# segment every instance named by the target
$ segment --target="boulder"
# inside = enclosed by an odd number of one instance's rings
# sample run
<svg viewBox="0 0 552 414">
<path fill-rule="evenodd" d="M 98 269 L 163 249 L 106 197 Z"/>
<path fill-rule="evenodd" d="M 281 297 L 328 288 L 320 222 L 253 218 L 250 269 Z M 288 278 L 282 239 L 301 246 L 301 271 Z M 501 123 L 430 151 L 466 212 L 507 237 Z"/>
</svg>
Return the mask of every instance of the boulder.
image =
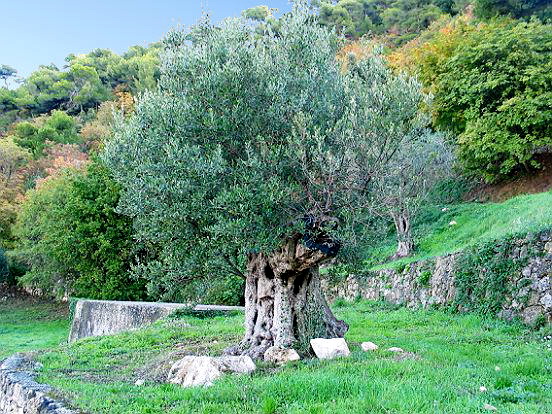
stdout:
<svg viewBox="0 0 552 414">
<path fill-rule="evenodd" d="M 232 372 L 236 373 L 247 374 L 252 372 L 256 370 L 256 366 L 253 360 L 248 356 L 221 356 L 223 357 L 214 358 L 222 372 Z"/>
<path fill-rule="evenodd" d="M 375 343 L 371 342 L 363 342 L 361 345 L 361 349 L 364 351 L 374 351 L 378 349 L 379 348 Z"/>
<path fill-rule="evenodd" d="M 265 351 L 264 356 L 264 361 L 271 362 L 279 364 L 284 364 L 288 362 L 300 360 L 299 354 L 293 349 L 289 349 L 281 348 L 277 346 L 272 346 Z"/>
<path fill-rule="evenodd" d="M 250 373 L 254 371 L 256 367 L 252 359 L 248 356 L 226 356 L 220 357 L 196 356 L 187 356 L 176 362 L 171 368 L 168 375 L 168 382 L 187 387 L 202 386 L 207 387 L 213 385 L 213 382 L 220 377 L 226 372 L 245 373 Z"/>
<path fill-rule="evenodd" d="M 347 344 L 344 338 L 333 338 L 329 339 L 321 338 L 317 338 L 310 341 L 311 346 L 316 356 L 320 359 L 332 359 L 336 357 L 349 356 L 350 352 Z"/>
</svg>

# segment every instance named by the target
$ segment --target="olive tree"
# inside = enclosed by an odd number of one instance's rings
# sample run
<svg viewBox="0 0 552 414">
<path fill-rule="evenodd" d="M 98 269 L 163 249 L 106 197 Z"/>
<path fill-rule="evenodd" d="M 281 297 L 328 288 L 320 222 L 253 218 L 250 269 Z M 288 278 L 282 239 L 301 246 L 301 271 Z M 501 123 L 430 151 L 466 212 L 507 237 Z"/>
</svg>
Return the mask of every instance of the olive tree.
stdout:
<svg viewBox="0 0 552 414">
<path fill-rule="evenodd" d="M 242 18 L 226 20 L 218 28 L 203 20 L 194 30 L 193 43 L 185 31 L 172 31 L 166 38 L 159 88 L 140 97 L 133 117 L 117 126 L 114 140 L 106 145 L 104 158 L 123 189 L 119 210 L 133 218 L 138 240 L 156 247 L 156 256 L 138 266 L 134 271 L 149 278 L 151 288 L 166 294 L 206 279 L 224 277 L 231 273 L 245 280 L 245 339 L 227 352 L 261 357 L 269 346 L 305 348 L 312 337 L 343 337 L 349 326 L 334 317 L 322 293 L 319 278 L 319 265 L 354 248 L 363 220 L 369 212 L 371 179 L 395 153 L 405 138 L 425 121 L 417 114 L 424 97 L 416 80 L 392 74 L 379 56 L 350 64 L 346 73 L 335 58 L 341 42 L 334 33 L 318 25 L 304 2 L 298 2 L 282 20 L 277 34 L 268 31 L 259 36 L 251 22 Z"/>
<path fill-rule="evenodd" d="M 412 232 L 412 221 L 419 210 L 428 201 L 431 191 L 439 181 L 451 176 L 454 158 L 452 148 L 447 143 L 442 133 L 434 132 L 428 129 L 413 130 L 411 136 L 407 137 L 387 164 L 386 168 L 381 170 L 372 181 L 374 188 L 372 192 L 374 213 L 380 215 L 391 218 L 395 227 L 397 239 L 397 249 L 394 257 L 399 258 L 409 256 L 415 247 Z"/>
</svg>

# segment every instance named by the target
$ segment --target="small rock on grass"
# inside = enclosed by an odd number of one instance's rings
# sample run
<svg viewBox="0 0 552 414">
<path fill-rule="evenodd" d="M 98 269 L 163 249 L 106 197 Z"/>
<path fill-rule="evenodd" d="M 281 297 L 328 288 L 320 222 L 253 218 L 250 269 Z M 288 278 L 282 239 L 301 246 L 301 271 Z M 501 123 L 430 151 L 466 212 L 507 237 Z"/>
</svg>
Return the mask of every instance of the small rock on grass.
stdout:
<svg viewBox="0 0 552 414">
<path fill-rule="evenodd" d="M 487 404 L 484 404 L 483 408 L 488 411 L 497 411 L 497 408 L 492 405 L 485 403 Z"/>
<path fill-rule="evenodd" d="M 364 351 L 368 352 L 369 351 L 374 351 L 378 349 L 379 348 L 375 343 L 371 342 L 363 342 L 361 345 L 361 349 Z"/>
<path fill-rule="evenodd" d="M 136 381 L 135 384 L 136 386 L 140 386 L 144 385 L 145 381 L 142 379 L 140 379 Z"/>
<path fill-rule="evenodd" d="M 481 386 L 479 389 L 480 392 L 486 392 L 487 390 L 488 389 L 484 386 Z"/>
<path fill-rule="evenodd" d="M 225 356 L 216 358 L 205 356 L 187 356 L 176 362 L 172 367 L 167 378 L 169 382 L 186 387 L 202 386 L 207 387 L 213 385 L 213 382 L 220 377 L 226 372 L 242 373 L 250 373 L 255 371 L 256 367 L 252 359 L 248 356 Z"/>
<path fill-rule="evenodd" d="M 264 360 L 268 362 L 272 362 L 278 364 L 284 364 L 288 362 L 300 360 L 299 354 L 293 349 L 289 349 L 281 348 L 277 346 L 272 346 L 265 351 L 264 356 Z"/>
<path fill-rule="evenodd" d="M 350 351 L 346 342 L 344 338 L 333 338 L 329 339 L 321 338 L 317 338 L 310 341 L 311 346 L 316 356 L 320 359 L 332 359 L 337 357 L 346 356 L 350 356 Z"/>
<path fill-rule="evenodd" d="M 390 347 L 392 348 L 388 348 L 387 351 L 397 353 L 401 353 L 405 351 L 401 348 L 397 347 Z"/>
</svg>

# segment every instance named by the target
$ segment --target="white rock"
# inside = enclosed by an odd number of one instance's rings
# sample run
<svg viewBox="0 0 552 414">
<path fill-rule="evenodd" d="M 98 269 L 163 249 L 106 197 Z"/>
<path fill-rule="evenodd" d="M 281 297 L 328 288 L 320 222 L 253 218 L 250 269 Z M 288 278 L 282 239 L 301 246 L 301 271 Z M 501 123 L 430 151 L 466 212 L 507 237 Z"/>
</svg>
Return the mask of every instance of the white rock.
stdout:
<svg viewBox="0 0 552 414">
<path fill-rule="evenodd" d="M 552 294 L 548 293 L 546 295 L 541 298 L 540 303 L 547 309 L 552 309 Z"/>
<path fill-rule="evenodd" d="M 496 372 L 501 371 L 501 368 L 499 366 L 495 366 L 495 371 L 498 371 Z"/>
<path fill-rule="evenodd" d="M 444 209 L 443 207 L 441 211 L 444 212 L 448 211 L 450 209 L 446 207 L 444 207 Z"/>
<path fill-rule="evenodd" d="M 140 379 L 136 381 L 135 384 L 136 386 L 140 386 L 144 385 L 145 381 L 142 379 Z"/>
<path fill-rule="evenodd" d="M 222 375 L 222 373 L 212 357 L 200 356 L 186 356 L 172 366 L 168 376 L 168 381 L 171 383 L 178 384 L 184 387 L 202 386 L 206 387 L 212 385 L 214 381 Z"/>
<path fill-rule="evenodd" d="M 479 389 L 480 392 L 487 392 L 487 388 L 485 386 L 481 386 Z"/>
<path fill-rule="evenodd" d="M 497 408 L 491 405 L 486 403 L 486 405 L 485 403 L 483 407 L 485 410 L 492 411 L 497 411 Z"/>
<path fill-rule="evenodd" d="M 392 348 L 388 348 L 387 351 L 397 353 L 401 353 L 405 351 L 401 348 L 397 347 L 390 347 Z"/>
<path fill-rule="evenodd" d="M 223 372 L 250 373 L 256 369 L 254 362 L 249 356 L 226 356 L 217 358 L 205 356 L 187 356 L 173 364 L 169 372 L 168 381 L 186 387 L 202 386 L 207 387 L 212 385 L 215 380 L 222 376 Z"/>
<path fill-rule="evenodd" d="M 361 349 L 364 351 L 374 351 L 378 349 L 379 348 L 375 343 L 371 342 L 363 342 L 361 345 Z"/>
<path fill-rule="evenodd" d="M 256 366 L 251 357 L 247 356 L 221 356 L 223 357 L 214 358 L 216 363 L 218 364 L 221 371 L 224 372 L 230 371 L 230 372 L 246 374 L 255 371 Z"/>
<path fill-rule="evenodd" d="M 449 226 L 452 226 L 457 225 L 457 222 L 453 220 L 454 221 L 450 221 L 449 224 Z"/>
<path fill-rule="evenodd" d="M 327 339 L 321 338 L 317 338 L 310 341 L 311 346 L 314 351 L 315 355 L 320 359 L 332 359 L 336 357 L 349 356 L 350 352 L 347 344 L 344 338 L 335 338 Z"/>
<path fill-rule="evenodd" d="M 299 354 L 293 349 L 289 349 L 281 348 L 277 346 L 274 346 L 267 349 L 264 354 L 264 361 L 271 362 L 279 364 L 284 364 L 288 362 L 300 360 Z"/>
</svg>

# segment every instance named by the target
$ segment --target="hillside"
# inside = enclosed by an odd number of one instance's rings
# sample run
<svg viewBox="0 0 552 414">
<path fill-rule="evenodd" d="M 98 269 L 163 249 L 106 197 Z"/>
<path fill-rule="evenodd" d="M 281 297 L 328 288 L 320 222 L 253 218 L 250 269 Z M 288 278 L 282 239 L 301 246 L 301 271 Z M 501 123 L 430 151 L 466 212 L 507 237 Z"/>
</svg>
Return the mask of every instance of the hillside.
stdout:
<svg viewBox="0 0 552 414">
<path fill-rule="evenodd" d="M 386 238 L 367 251 L 367 257 L 366 266 L 379 268 L 404 264 L 432 257 L 453 253 L 480 243 L 504 238 L 510 235 L 526 234 L 552 228 L 552 191 L 537 194 L 521 195 L 500 203 L 483 203 L 471 202 L 448 205 L 433 206 L 422 211 L 415 221 L 414 228 L 417 248 L 412 256 L 388 263 L 387 259 L 395 253 L 396 245 L 394 233 L 390 231 Z"/>
</svg>

